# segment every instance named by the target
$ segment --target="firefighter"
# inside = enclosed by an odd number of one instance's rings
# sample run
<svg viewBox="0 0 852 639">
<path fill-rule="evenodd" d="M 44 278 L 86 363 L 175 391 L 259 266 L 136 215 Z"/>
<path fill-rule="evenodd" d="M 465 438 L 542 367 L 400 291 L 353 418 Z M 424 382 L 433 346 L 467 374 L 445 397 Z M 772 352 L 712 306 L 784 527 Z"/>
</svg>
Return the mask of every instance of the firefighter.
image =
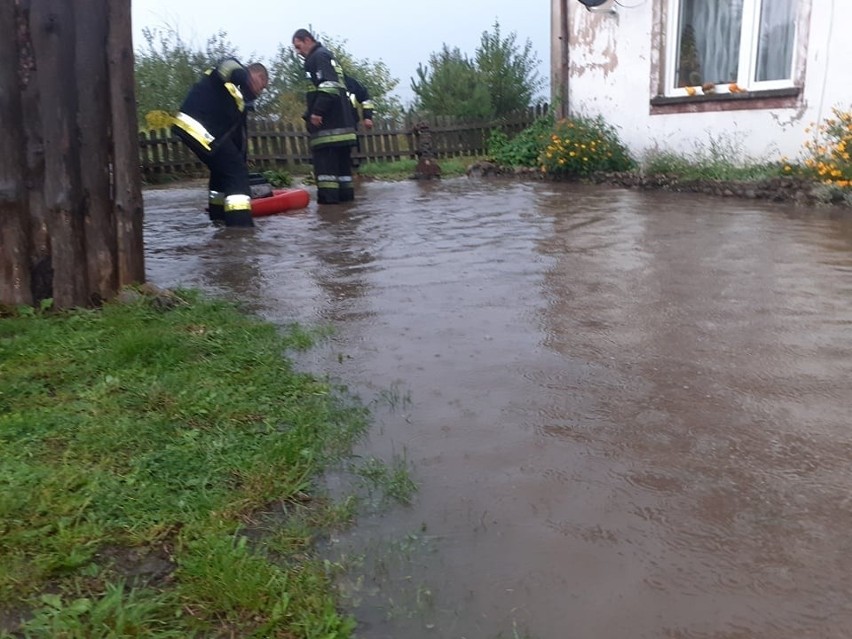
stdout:
<svg viewBox="0 0 852 639">
<path fill-rule="evenodd" d="M 373 110 L 374 106 L 369 93 L 365 86 L 350 75 L 345 75 L 345 84 L 349 101 L 351 105 L 356 129 L 357 130 L 359 121 L 363 121 L 364 127 L 368 130 L 372 129 L 373 123 Z M 350 159 L 354 170 L 360 166 L 360 160 L 354 156 Z M 361 148 L 360 139 L 360 135 L 356 139 L 355 150 L 360 152 Z"/>
<path fill-rule="evenodd" d="M 353 109 L 353 115 L 356 127 L 361 118 L 361 114 L 363 114 L 363 123 L 366 129 L 371 129 L 373 125 L 373 112 L 374 106 L 367 88 L 357 80 L 349 75 L 345 75 L 345 84 L 349 100 Z M 359 106 L 361 112 L 359 114 Z"/>
<path fill-rule="evenodd" d="M 351 149 L 357 143 L 354 117 L 347 93 L 343 71 L 328 49 L 318 42 L 310 32 L 300 28 L 293 35 L 292 42 L 294 49 L 304 60 L 304 68 L 314 87 L 306 95 L 307 108 L 304 117 L 310 137 L 312 160 L 317 186 L 317 203 L 322 204 L 332 204 L 354 200 L 351 159 Z"/>
<path fill-rule="evenodd" d="M 197 156 L 210 169 L 208 207 L 211 222 L 227 226 L 253 227 L 250 196 L 251 190 L 247 158 L 247 112 L 253 109 L 254 102 L 267 85 L 269 77 L 266 69 L 260 62 L 244 66 L 234 58 L 226 58 L 211 69 L 191 88 L 173 121 L 172 130 Z"/>
</svg>

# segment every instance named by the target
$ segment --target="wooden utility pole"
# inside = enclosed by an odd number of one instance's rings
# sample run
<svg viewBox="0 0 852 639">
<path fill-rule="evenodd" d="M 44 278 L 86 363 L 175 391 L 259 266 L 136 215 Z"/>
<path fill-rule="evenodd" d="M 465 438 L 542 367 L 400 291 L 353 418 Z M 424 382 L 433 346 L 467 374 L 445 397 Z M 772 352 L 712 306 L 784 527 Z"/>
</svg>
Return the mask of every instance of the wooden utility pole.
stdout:
<svg viewBox="0 0 852 639">
<path fill-rule="evenodd" d="M 57 308 L 95 305 L 114 296 L 122 285 L 144 282 L 141 184 L 133 86 L 133 58 L 129 0 L 10 0 L 0 3 L 0 135 L 5 142 L 0 161 L 0 305 L 37 304 L 50 297 Z"/>
<path fill-rule="evenodd" d="M 569 116 L 570 108 L 569 82 L 570 74 L 570 11 L 568 0 L 551 0 L 551 104 L 557 118 L 564 118 Z"/>
</svg>

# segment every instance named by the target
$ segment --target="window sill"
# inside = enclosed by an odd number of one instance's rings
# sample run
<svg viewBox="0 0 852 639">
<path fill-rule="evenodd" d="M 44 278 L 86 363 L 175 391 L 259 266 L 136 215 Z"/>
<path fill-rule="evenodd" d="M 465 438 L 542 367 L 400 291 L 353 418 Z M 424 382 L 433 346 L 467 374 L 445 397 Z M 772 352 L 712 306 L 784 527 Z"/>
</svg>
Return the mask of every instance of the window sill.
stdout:
<svg viewBox="0 0 852 639">
<path fill-rule="evenodd" d="M 725 93 L 705 95 L 669 97 L 663 96 L 653 97 L 650 102 L 652 115 L 659 114 L 686 113 L 751 109 L 791 108 L 797 106 L 801 92 L 799 87 L 738 93 Z"/>
</svg>

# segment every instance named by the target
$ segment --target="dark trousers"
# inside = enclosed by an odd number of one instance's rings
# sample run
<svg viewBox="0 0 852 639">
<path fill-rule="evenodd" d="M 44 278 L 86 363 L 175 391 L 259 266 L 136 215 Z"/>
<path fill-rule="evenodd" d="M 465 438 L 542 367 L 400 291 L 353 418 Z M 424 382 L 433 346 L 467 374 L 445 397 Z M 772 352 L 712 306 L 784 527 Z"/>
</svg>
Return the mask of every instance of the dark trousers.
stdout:
<svg viewBox="0 0 852 639">
<path fill-rule="evenodd" d="M 251 191 L 249 173 L 244 154 L 232 140 L 227 139 L 211 151 L 207 151 L 194 139 L 178 127 L 173 127 L 173 131 L 210 170 L 209 183 L 210 199 L 208 204 L 211 222 L 223 222 L 227 226 L 253 226 L 250 203 L 246 204 L 242 196 L 250 197 Z M 219 193 L 221 197 L 214 198 L 212 193 Z M 238 204 L 233 204 L 230 200 L 238 200 Z"/>
<path fill-rule="evenodd" d="M 317 202 L 321 204 L 330 204 L 354 200 L 354 188 L 352 176 L 351 153 L 351 146 L 340 146 L 328 145 L 312 147 L 312 158 L 314 171 L 317 184 Z"/>
</svg>

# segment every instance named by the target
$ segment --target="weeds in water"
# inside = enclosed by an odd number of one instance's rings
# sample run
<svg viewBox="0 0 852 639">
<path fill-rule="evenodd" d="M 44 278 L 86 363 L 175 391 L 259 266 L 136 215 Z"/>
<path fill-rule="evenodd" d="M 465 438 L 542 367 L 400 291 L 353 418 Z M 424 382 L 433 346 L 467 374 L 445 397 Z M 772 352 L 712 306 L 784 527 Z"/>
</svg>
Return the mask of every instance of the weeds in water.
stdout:
<svg viewBox="0 0 852 639">
<path fill-rule="evenodd" d="M 369 457 L 365 461 L 355 468 L 355 473 L 364 480 L 370 493 L 376 491 L 381 494 L 383 503 L 390 499 L 403 504 L 410 504 L 417 491 L 417 487 L 410 475 L 407 461 L 405 457 L 396 455 L 390 465 L 374 457 Z"/>
<path fill-rule="evenodd" d="M 394 382 L 389 389 L 379 391 L 377 403 L 383 404 L 394 410 L 403 409 L 409 407 L 412 403 L 410 391 L 402 389 L 400 382 Z"/>
</svg>

